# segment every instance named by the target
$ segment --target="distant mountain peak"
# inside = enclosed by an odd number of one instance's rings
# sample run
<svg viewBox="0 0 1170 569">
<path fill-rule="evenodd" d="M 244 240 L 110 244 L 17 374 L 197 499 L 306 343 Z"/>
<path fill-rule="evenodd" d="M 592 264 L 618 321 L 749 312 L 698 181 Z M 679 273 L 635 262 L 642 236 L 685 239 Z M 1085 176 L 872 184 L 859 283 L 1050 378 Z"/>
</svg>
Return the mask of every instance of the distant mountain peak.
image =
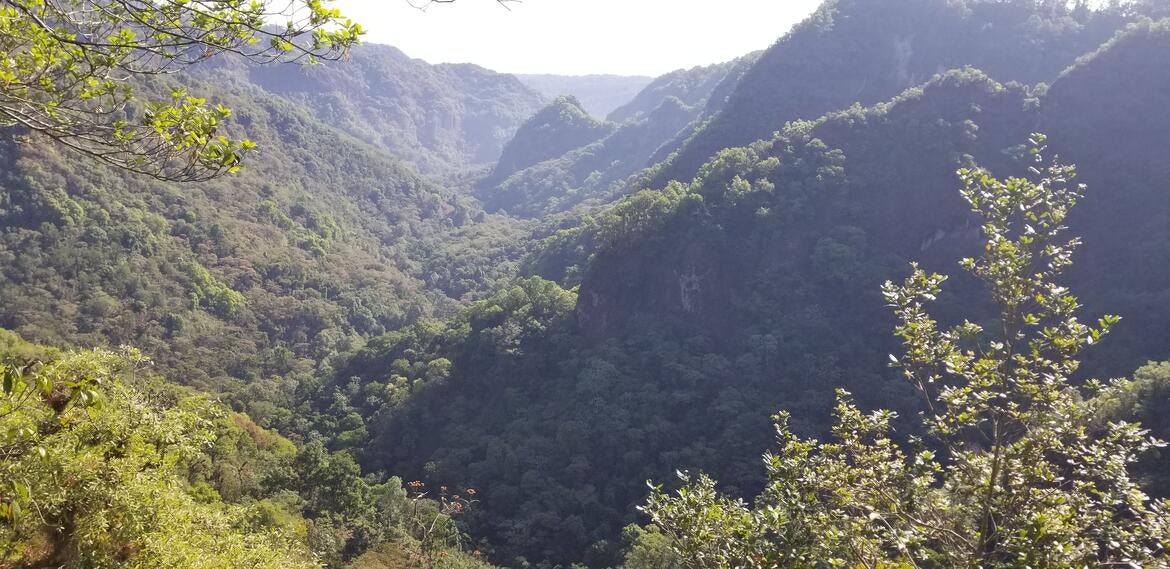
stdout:
<svg viewBox="0 0 1170 569">
<path fill-rule="evenodd" d="M 614 125 L 595 119 L 584 109 L 579 99 L 572 95 L 561 95 L 522 124 L 515 136 L 505 147 L 491 178 L 500 180 L 517 171 L 598 140 L 613 131 Z"/>
</svg>

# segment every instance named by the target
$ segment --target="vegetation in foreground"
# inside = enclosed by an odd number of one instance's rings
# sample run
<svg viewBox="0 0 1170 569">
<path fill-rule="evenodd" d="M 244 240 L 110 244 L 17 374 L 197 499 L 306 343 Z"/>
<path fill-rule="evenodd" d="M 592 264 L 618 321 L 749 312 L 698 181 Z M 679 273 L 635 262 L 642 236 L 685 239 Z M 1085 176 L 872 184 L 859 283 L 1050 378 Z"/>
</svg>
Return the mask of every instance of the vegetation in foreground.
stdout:
<svg viewBox="0 0 1170 569">
<path fill-rule="evenodd" d="M 1094 327 L 1078 321 L 1078 299 L 1058 282 L 1080 240 L 1063 237 L 1067 215 L 1080 196 L 1074 167 L 1043 161 L 1043 136 L 1032 138 L 1033 177 L 998 180 L 982 169 L 962 170 L 963 196 L 983 221 L 984 253 L 979 259 L 964 259 L 960 264 L 986 285 L 1000 314 L 985 327 L 968 320 L 952 327 L 941 326 L 925 308 L 936 299 L 946 278 L 916 267 L 902 285 L 887 282 L 882 292 L 900 321 L 894 333 L 903 340 L 904 356 L 890 358 L 927 402 L 921 417 L 929 438 L 898 441 L 889 411 L 861 412 L 847 392 L 839 392 L 831 441 L 802 439 L 791 431 L 787 412 L 776 416 L 778 452 L 764 456 L 768 483 L 753 505 L 719 494 L 711 477 L 683 475 L 684 486 L 671 496 L 657 486 L 644 510 L 668 537 L 682 567 L 1047 567 L 1163 566 L 1170 561 L 1169 503 L 1150 499 L 1128 471 L 1145 452 L 1165 445 L 1136 424 L 1123 421 L 1096 422 L 1101 399 L 1112 400 L 1133 386 L 1090 382 L 1081 390 L 1071 383 L 1081 349 L 1098 343 L 1119 319 L 1106 315 Z"/>
<path fill-rule="evenodd" d="M 60 346 L 138 344 L 168 381 L 196 386 L 228 403 L 166 383 L 135 350 L 52 350 L 2 333 L 3 397 L 0 401 L 0 565 L 483 567 L 485 556 L 518 567 L 653 567 L 822 561 L 870 565 L 983 563 L 1164 562 L 1164 505 L 1144 497 L 1167 495 L 1165 453 L 1130 422 L 1165 433 L 1170 367 L 1151 363 L 1126 382 L 1073 388 L 1089 370 L 1127 371 L 1148 357 L 1164 357 L 1165 178 L 1167 24 L 1142 19 L 1167 13 L 1165 1 L 1116 2 L 1100 9 L 1043 1 L 836 0 L 763 55 L 656 80 L 627 110 L 635 115 L 620 125 L 595 121 L 570 100 L 557 101 L 510 143 L 496 175 L 524 168 L 479 196 L 512 214 L 487 216 L 468 191 L 478 173 L 451 170 L 490 161 L 537 100 L 514 79 L 474 68 L 402 63 L 392 50 L 372 50 L 343 67 L 318 66 L 295 78 L 259 64 L 223 65 L 164 79 L 155 64 L 182 66 L 234 50 L 256 63 L 346 53 L 361 31 L 321 2 L 295 2 L 307 19 L 261 33 L 254 25 L 267 3 L 218 2 L 211 19 L 187 18 L 194 4 L 120 4 L 104 18 L 72 20 L 87 0 L 10 1 L 0 14 L 0 47 L 14 56 L 0 70 L 0 122 L 19 127 L 0 147 L 0 325 Z M 875 286 L 918 257 L 926 265 L 968 254 L 979 230 L 947 184 L 954 169 L 980 161 L 1008 173 L 1022 136 L 1040 124 L 1108 196 L 1087 195 L 1070 224 L 1090 239 L 1076 267 L 1003 219 L 1005 238 L 946 286 L 928 271 L 886 291 L 898 310 L 912 382 L 891 382 L 876 364 L 894 346 Z M 1080 190 L 1023 178 L 995 179 L 969 169 L 967 196 L 981 213 L 1024 202 L 1057 228 Z M 1116 304 L 1127 317 L 1106 357 L 1078 351 L 1113 321 L 1086 329 L 1070 318 L 1075 300 L 1051 287 L 1061 268 L 1091 312 Z M 635 527 L 646 478 L 661 479 L 675 467 L 710 471 L 723 485 L 695 477 L 682 496 L 660 488 L 646 508 L 659 523 Z M 981 279 L 997 289 L 1025 289 L 1018 327 L 966 294 Z M 766 474 L 749 463 L 766 445 L 767 413 L 789 409 Z M 1052 255 L 1054 272 L 1011 275 L 1022 260 Z M 559 231 L 518 268 L 531 229 Z M 159 27 L 158 36 L 119 33 L 134 14 Z M 456 180 L 452 189 L 427 180 L 390 155 Z M 364 106 L 338 100 L 393 92 L 400 79 L 409 90 Z M 228 115 L 272 152 L 259 161 Z M 71 147 L 134 173 L 93 166 L 58 147 Z M 829 416 L 835 386 L 857 392 Z M 977 64 L 1005 84 L 969 67 L 922 82 L 941 68 Z M 45 29 L 39 14 L 67 26 L 71 40 Z M 1061 70 L 1132 20 L 1113 41 Z M 940 410 L 910 421 L 916 401 Z M 1071 169 L 1034 171 L 1050 183 Z M 139 73 L 138 81 L 108 81 L 110 73 Z M 903 413 L 862 414 L 864 407 L 890 407 Z M 202 52 L 169 42 L 206 40 Z M 698 171 L 691 184 L 665 180 Z"/>
<path fill-rule="evenodd" d="M 364 478 L 350 456 L 328 452 L 318 440 L 299 446 L 201 394 L 167 383 L 150 372 L 150 364 L 136 349 L 62 351 L 25 342 L 12 333 L 0 330 L 0 481 L 0 567 L 259 567 L 274 568 L 340 566 L 343 560 L 380 545 L 379 552 L 393 546 L 395 562 L 383 567 L 487 567 L 459 547 L 467 541 L 451 518 L 470 505 L 474 490 L 459 494 L 429 491 L 420 483 L 405 485 L 397 477 L 381 481 Z"/>
</svg>

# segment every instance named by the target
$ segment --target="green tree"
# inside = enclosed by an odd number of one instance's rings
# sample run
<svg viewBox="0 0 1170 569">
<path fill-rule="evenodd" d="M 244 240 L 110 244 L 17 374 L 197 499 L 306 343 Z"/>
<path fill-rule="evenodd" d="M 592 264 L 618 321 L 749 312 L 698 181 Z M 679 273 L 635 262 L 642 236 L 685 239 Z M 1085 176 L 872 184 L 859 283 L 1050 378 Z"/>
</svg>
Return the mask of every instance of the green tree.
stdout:
<svg viewBox="0 0 1170 569">
<path fill-rule="evenodd" d="M 1116 422 L 1093 429 L 1092 405 L 1084 405 L 1082 391 L 1107 392 L 1117 388 L 1093 381 L 1082 390 L 1070 383 L 1082 349 L 1099 341 L 1119 319 L 1108 315 L 1091 327 L 1077 320 L 1078 299 L 1057 282 L 1079 241 L 1063 237 L 1065 217 L 1081 195 L 1074 167 L 1043 159 L 1044 136 L 1033 136 L 1029 177 L 999 180 L 980 169 L 961 169 L 962 195 L 982 219 L 986 244 L 981 258 L 963 260 L 960 264 L 987 286 L 1000 315 L 987 327 L 968 321 L 944 328 L 925 310 L 947 278 L 916 267 L 902 285 L 887 282 L 882 291 L 901 322 L 894 331 L 906 347 L 903 358 L 890 357 L 927 401 L 923 419 L 931 441 L 896 442 L 891 430 L 892 411 L 862 412 L 840 391 L 832 442 L 800 439 L 789 430 L 787 413 L 776 416 L 780 452 L 764 457 L 769 483 L 754 505 L 720 495 L 709 477 L 690 478 L 673 497 L 656 488 L 644 510 L 668 536 L 688 567 L 1013 567 L 1160 566 L 1170 561 L 1167 504 L 1152 501 L 1131 478 L 1127 468 L 1144 452 L 1160 444 L 1134 423 Z"/>
<path fill-rule="evenodd" d="M 152 76 L 169 74 L 226 52 L 260 63 L 333 59 L 343 56 L 362 34 L 361 27 L 345 18 L 325 0 L 295 0 L 288 2 L 241 0 L 169 0 L 158 2 L 139 0 L 7 0 L 0 4 L 0 50 L 6 55 L 0 63 L 0 125 L 19 126 L 108 163 L 162 179 L 175 180 L 205 180 L 237 169 L 254 144 L 247 140 L 233 140 L 219 133 L 231 110 L 188 94 L 185 90 L 145 80 Z M 141 101 L 135 91 L 144 87 L 153 100 Z"/>
<path fill-rule="evenodd" d="M 1102 424 L 1121 421 L 1139 422 L 1153 434 L 1163 439 L 1170 439 L 1170 362 L 1151 362 L 1137 370 L 1131 379 L 1117 383 L 1115 388 L 1090 401 L 1095 407 L 1098 419 Z M 1170 497 L 1170 453 L 1164 447 L 1144 456 L 1137 466 L 1137 472 L 1142 477 L 1144 489 L 1155 497 Z"/>
<path fill-rule="evenodd" d="M 4 377 L 0 400 L 0 566 L 127 567 L 317 567 L 309 551 L 283 529 L 251 526 L 259 511 L 254 507 L 225 504 L 183 484 L 182 467 L 215 443 L 213 424 L 221 410 L 204 397 L 178 397 L 137 389 L 120 380 L 144 362 L 139 352 L 128 348 L 118 353 L 102 350 L 61 353 L 20 343 L 18 338 L 0 330 L 0 376 Z"/>
<path fill-rule="evenodd" d="M 635 524 L 631 524 L 624 529 L 623 537 L 628 549 L 620 569 L 674 569 L 682 565 L 678 553 L 672 548 L 670 539 L 655 527 L 643 528 Z"/>
</svg>

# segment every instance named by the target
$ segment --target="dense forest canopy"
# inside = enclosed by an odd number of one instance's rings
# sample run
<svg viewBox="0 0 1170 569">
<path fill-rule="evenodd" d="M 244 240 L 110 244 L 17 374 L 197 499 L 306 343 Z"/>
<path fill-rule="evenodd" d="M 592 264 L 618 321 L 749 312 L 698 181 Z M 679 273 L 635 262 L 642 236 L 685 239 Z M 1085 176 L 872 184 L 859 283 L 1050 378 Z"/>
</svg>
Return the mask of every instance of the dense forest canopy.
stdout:
<svg viewBox="0 0 1170 569">
<path fill-rule="evenodd" d="M 1170 560 L 1166 521 L 1170 390 L 1170 221 L 1170 4 L 1160 0 L 1095 3 L 1036 0 L 830 0 L 765 51 L 651 78 L 514 77 L 468 64 L 429 64 L 388 46 L 356 44 L 363 30 L 325 2 L 293 2 L 289 26 L 265 27 L 282 6 L 260 2 L 141 4 L 53 0 L 0 5 L 0 154 L 0 567 L 346 567 L 366 569 L 644 569 L 842 566 L 999 567 L 1163 566 Z"/>
</svg>

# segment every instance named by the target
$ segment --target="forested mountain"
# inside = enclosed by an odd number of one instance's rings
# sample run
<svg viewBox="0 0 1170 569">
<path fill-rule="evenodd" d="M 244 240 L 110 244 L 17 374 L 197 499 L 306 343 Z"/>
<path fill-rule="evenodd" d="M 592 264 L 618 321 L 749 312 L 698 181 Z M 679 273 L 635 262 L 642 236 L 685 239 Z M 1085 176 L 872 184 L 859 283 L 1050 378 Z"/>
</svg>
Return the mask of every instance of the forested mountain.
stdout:
<svg viewBox="0 0 1170 569">
<path fill-rule="evenodd" d="M 526 85 L 551 100 L 564 95 L 570 95 L 576 97 L 588 113 L 596 117 L 605 117 L 613 111 L 629 102 L 655 78 L 645 76 L 593 75 L 569 76 L 545 74 L 516 74 L 517 78 Z"/>
<path fill-rule="evenodd" d="M 656 178 L 656 183 L 692 176 L 708 157 L 723 148 L 744 145 L 782 129 L 787 121 L 810 119 L 857 102 L 867 106 L 885 100 L 943 70 L 974 65 L 1002 82 L 1016 81 L 1027 84 L 1051 81 L 1077 57 L 1093 49 L 1112 35 L 1122 17 L 1117 11 L 1092 11 L 1082 2 L 1074 10 L 1055 2 L 990 2 L 977 0 L 952 2 L 888 0 L 831 0 L 765 52 L 732 93 L 724 110 L 699 132 Z"/>
<path fill-rule="evenodd" d="M 656 79 L 627 104 L 615 110 L 607 120 L 617 126 L 605 137 L 592 143 L 569 150 L 501 178 L 498 171 L 478 183 L 478 193 L 489 210 L 506 209 L 510 214 L 532 217 L 564 211 L 586 200 L 608 202 L 625 190 L 627 177 L 671 154 L 705 118 L 718 111 L 738 79 L 755 60 L 754 53 L 729 63 L 673 72 Z"/>
<path fill-rule="evenodd" d="M 665 100 L 672 97 L 676 98 L 686 106 L 700 106 L 706 103 L 716 89 L 732 72 L 732 68 L 741 67 L 740 74 L 753 63 L 758 54 L 752 54 L 735 61 L 727 63 L 676 70 L 656 78 L 624 104 L 611 111 L 606 117 L 608 121 L 620 123 L 653 111 Z M 733 86 L 739 77 L 734 77 L 728 84 Z M 725 98 L 727 93 L 723 93 L 721 97 Z M 717 95 L 716 100 L 722 98 Z"/>
<path fill-rule="evenodd" d="M 489 220 L 486 230 L 471 228 L 478 206 L 421 176 L 415 167 L 437 173 L 494 161 L 520 122 L 538 108 L 541 98 L 509 76 L 466 65 L 430 66 L 389 47 L 372 45 L 357 49 L 350 61 L 311 66 L 263 66 L 228 60 L 187 75 L 149 83 L 151 89 L 183 88 L 192 93 L 208 93 L 234 110 L 237 127 L 258 143 L 265 159 L 237 176 L 194 187 L 165 183 L 93 165 L 47 145 L 22 143 L 21 132 L 5 135 L 3 181 L 0 185 L 1 326 L 49 343 L 69 345 L 134 344 L 188 384 L 230 393 L 260 378 L 304 374 L 363 338 L 448 309 L 452 301 L 491 280 L 480 250 L 460 256 L 458 271 L 436 251 L 462 248 L 470 233 L 489 239 L 500 223 Z M 268 406 L 264 396 L 250 398 L 251 405 Z M 454 245 L 444 235 L 461 230 Z M 474 283 L 459 273 L 477 273 Z"/>
<path fill-rule="evenodd" d="M 278 375 L 292 389 L 332 354 L 360 342 L 362 337 L 398 327 L 450 306 L 442 279 L 422 271 L 446 231 L 470 222 L 475 206 L 421 177 L 409 165 L 321 120 L 311 110 L 244 83 L 225 79 L 217 82 L 219 101 L 232 105 L 238 121 L 261 146 L 265 159 L 241 174 L 197 186 L 169 184 L 95 165 L 45 145 L 23 143 L 9 134 L 3 145 L 3 181 L 0 185 L 0 298 L 0 326 L 57 345 L 136 345 L 182 382 L 227 394 Z M 259 388 L 248 400 L 259 421 L 271 420 L 264 408 L 288 417 L 290 401 L 270 402 L 276 392 Z M 179 78 L 192 92 L 212 89 L 207 83 Z"/>
<path fill-rule="evenodd" d="M 388 562 L 372 566 L 359 559 L 354 566 L 405 569 L 424 565 L 458 569 L 490 569 L 488 565 L 458 548 L 449 505 L 468 501 L 463 489 L 424 499 L 422 486 L 364 478 L 350 455 L 328 453 L 319 440 L 299 446 L 207 397 L 152 376 L 143 354 L 131 348 L 69 352 L 29 343 L 0 329 L 0 372 L 6 380 L 0 426 L 5 434 L 0 472 L 6 483 L 1 497 L 0 560 L 5 566 L 265 568 L 280 569 L 334 566 L 377 544 L 382 546 L 366 555 L 375 559 L 387 550 L 395 553 Z"/>
<path fill-rule="evenodd" d="M 481 294 L 515 262 L 493 258 L 519 239 L 509 224 L 484 216 L 472 201 L 433 182 L 394 152 L 450 170 L 495 159 L 507 136 L 540 100 L 510 77 L 460 65 L 447 69 L 488 86 L 411 85 L 474 100 L 503 86 L 511 94 L 492 102 L 494 147 L 486 159 L 473 157 L 473 132 L 447 131 L 451 147 L 427 149 L 414 131 L 394 131 L 395 148 L 360 140 L 373 130 L 346 132 L 344 120 L 323 111 L 320 91 L 274 95 L 275 85 L 258 85 L 259 68 L 241 64 L 208 67 L 195 73 L 146 79 L 140 87 L 148 92 L 211 93 L 257 145 L 262 158 L 236 175 L 198 184 L 168 182 L 99 164 L 16 129 L 6 130 L 0 146 L 0 343 L 0 424 L 4 490 L 0 490 L 0 567 L 16 562 L 73 566 L 339 567 L 351 560 L 363 567 L 417 567 L 423 558 L 444 557 L 438 568 L 488 567 L 454 545 L 461 538 L 447 517 L 455 496 L 407 486 L 398 478 L 364 479 L 353 457 L 329 453 L 308 420 L 306 403 L 336 356 L 364 343 L 364 339 L 429 316 L 453 312 L 460 296 Z M 308 75 L 338 86 L 334 69 L 291 67 L 263 79 L 308 82 Z M 26 482 L 57 467 L 71 476 L 99 467 L 83 484 L 62 487 Z M 72 352 L 31 345 L 5 330 L 69 349 L 134 345 L 142 354 Z M 41 524 L 19 517 L 20 497 L 54 507 L 40 511 Z M 40 385 L 55 386 L 71 404 L 28 398 Z M 105 536 L 98 528 L 128 519 L 144 524 Z M 386 118 L 382 110 L 354 104 L 366 95 L 353 91 L 346 105 Z M 50 447 L 45 464 L 17 450 Z M 275 427 L 298 440 L 299 446 L 266 429 Z M 220 404 L 177 384 L 209 392 Z M 148 447 L 127 455 L 119 449 L 143 444 Z M 396 100 L 406 108 L 418 102 L 404 95 Z M 442 165 L 418 152 L 444 157 Z M 188 446 L 165 449 L 175 439 Z M 408 61 L 427 74 L 436 70 Z M 185 548 L 167 546 L 180 538 Z"/>
<path fill-rule="evenodd" d="M 332 426 L 370 469 L 400 468 L 449 483 L 470 483 L 485 490 L 483 507 L 472 519 L 474 530 L 490 537 L 500 559 L 585 560 L 596 567 L 616 562 L 618 529 L 632 520 L 645 479 L 665 480 L 675 468 L 703 469 L 735 491 L 751 492 L 762 480 L 751 458 L 768 446 L 768 415 L 788 408 L 799 432 L 820 433 L 837 387 L 849 388 L 866 404 L 913 410 L 914 397 L 883 365 L 895 346 L 879 292 L 881 282 L 904 275 L 909 258 L 943 271 L 978 248 L 978 229 L 954 189 L 956 168 L 973 164 L 1019 172 L 1023 140 L 1038 127 L 1052 132 L 1051 148 L 1077 163 L 1090 191 L 1070 225 L 1087 242 L 1069 283 L 1081 290 L 1088 315 L 1114 309 L 1126 319 L 1110 340 L 1118 349 L 1092 354 L 1086 371 L 1108 377 L 1128 374 L 1147 360 L 1170 357 L 1158 327 L 1167 317 L 1161 304 L 1139 301 L 1165 296 L 1165 279 L 1144 279 L 1118 266 L 1106 276 L 1092 267 L 1108 258 L 1124 263 L 1144 254 L 1155 267 L 1167 210 L 1163 150 L 1168 125 L 1153 116 L 1167 102 L 1168 68 L 1159 62 L 1170 47 L 1170 26 L 1145 22 L 1062 74 L 1048 90 L 1001 84 L 974 68 L 948 72 L 884 104 L 833 112 L 816 121 L 793 123 L 775 138 L 718 153 L 692 182 L 637 193 L 582 226 L 564 231 L 548 242 L 534 266 L 571 285 L 581 275 L 577 294 L 540 279 L 526 280 L 448 323 L 423 323 L 373 341 L 343 367 L 320 407 L 324 424 L 357 412 L 363 423 Z M 940 300 L 944 314 L 955 314 L 974 293 L 970 282 L 958 278 Z M 1109 111 L 1094 110 L 1095 90 L 1109 82 L 1130 86 Z M 1077 145 L 1106 140 L 1125 140 L 1116 152 L 1083 152 Z"/>
<path fill-rule="evenodd" d="M 858 408 L 897 410 L 853 421 L 892 421 L 898 444 L 923 434 L 920 395 L 888 358 L 900 351 L 886 280 L 903 281 L 911 262 L 953 276 L 930 307 L 940 324 L 1000 328 L 994 301 L 955 262 L 989 250 L 956 170 L 981 167 L 1001 177 L 1032 174 L 1030 139 L 1075 165 L 1087 190 L 1065 222 L 1082 241 L 1053 295 L 1074 289 L 1085 323 L 1114 312 L 1122 317 L 1102 347 L 1089 349 L 1070 381 L 1129 376 L 1131 380 L 1076 396 L 1076 431 L 1117 446 L 1110 422 L 1138 421 L 1167 439 L 1170 366 L 1170 316 L 1170 18 L 1166 0 L 1097 4 L 1020 0 L 830 0 L 768 50 L 725 63 L 646 78 L 583 79 L 601 95 L 554 77 L 517 78 L 469 65 L 428 65 L 387 46 L 359 45 L 348 59 L 301 67 L 216 57 L 183 73 L 135 77 L 135 88 L 199 107 L 205 95 L 232 138 L 246 135 L 257 143 L 243 170 L 197 183 L 178 183 L 107 166 L 16 126 L 0 135 L 0 566 L 235 566 L 379 569 L 566 569 L 710 569 L 731 564 L 679 558 L 679 536 L 659 517 L 676 470 L 702 471 L 718 478 L 720 495 L 753 498 L 791 464 L 758 461 L 776 442 L 770 416 L 785 409 L 792 435 L 825 438 L 834 424 L 836 389 L 849 389 Z M 1168 497 L 1167 452 L 1153 448 L 1133 468 L 1146 493 Z M 706 512 L 709 529 L 760 521 L 728 517 L 749 506 L 727 502 Z M 1074 322 L 1037 334 L 1058 339 L 1079 329 Z M 1148 558 L 1166 557 L 1166 544 L 1142 543 Z M 667 483 L 647 509 L 647 480 Z"/>
<path fill-rule="evenodd" d="M 675 320 L 692 332 L 728 326 L 725 331 L 749 329 L 745 321 L 720 321 L 734 311 L 736 300 L 793 290 L 776 284 L 783 274 L 803 280 L 848 259 L 917 258 L 928 264 L 952 259 L 972 245 L 971 225 L 955 193 L 945 191 L 950 174 L 967 160 L 1010 172 L 1013 143 L 1032 131 L 1050 131 L 1052 147 L 1079 166 L 1083 180 L 1098 191 L 1088 194 L 1072 225 L 1085 239 L 1083 272 L 1069 275 L 1090 308 L 1125 306 L 1136 296 L 1164 294 L 1162 287 L 1130 274 L 1122 267 L 1163 263 L 1141 244 L 1164 242 L 1161 216 L 1168 194 L 1160 181 L 1166 173 L 1158 141 L 1170 124 L 1135 110 L 1164 104 L 1170 72 L 1157 61 L 1170 47 L 1165 27 L 1145 24 L 1135 27 L 1067 70 L 1045 92 L 998 85 L 976 71 L 950 73 L 869 112 L 859 108 L 833 113 L 815 123 L 794 123 L 769 147 L 722 151 L 699 171 L 715 193 L 697 192 L 698 202 L 668 216 L 666 235 L 658 231 L 637 239 L 623 238 L 599 245 L 583 279 L 580 294 L 589 301 L 577 311 L 583 326 L 599 334 L 641 317 L 659 323 Z M 1165 314 L 1134 309 L 1123 344 L 1142 353 L 1107 371 L 1122 374 L 1164 348 L 1145 343 Z M 847 271 L 819 284 L 824 300 L 802 299 L 792 306 L 827 305 L 829 297 L 862 298 L 865 290 L 876 291 L 874 277 L 846 295 L 824 286 L 836 279 L 842 286 L 860 275 Z M 767 171 L 773 157 L 778 173 L 795 167 L 804 193 L 798 197 L 778 189 L 783 182 Z M 655 271 L 640 270 L 635 278 L 612 278 L 640 258 L 672 259 Z M 1102 85 L 1123 83 L 1132 87 L 1111 97 L 1108 110 L 1095 111 L 1089 101 L 1100 101 Z M 757 270 L 771 292 L 733 290 L 757 279 L 742 277 Z M 1098 271 L 1104 265 L 1118 279 L 1107 285 Z M 1107 152 L 1089 141 L 1117 140 Z M 780 226 L 773 234 L 766 219 L 774 216 Z M 758 322 L 758 306 L 744 316 Z M 768 268 L 768 259 L 774 256 L 783 266 Z M 1124 229 L 1113 226 L 1120 219 L 1129 220 Z M 799 265 L 797 250 L 810 256 Z M 751 194 L 776 197 L 751 200 Z M 723 282 L 722 273 L 738 276 Z M 822 190 L 807 187 L 813 179 Z"/>
<path fill-rule="evenodd" d="M 569 95 L 560 97 L 524 122 L 512 140 L 505 146 L 495 167 L 489 175 L 487 180 L 497 180 L 505 178 L 520 170 L 593 142 L 611 133 L 616 126 L 592 117 L 575 97 Z"/>
<path fill-rule="evenodd" d="M 608 123 L 612 128 L 608 135 L 592 142 L 514 172 L 501 180 L 493 175 L 480 181 L 476 192 L 489 211 L 505 210 L 511 215 L 534 218 L 567 210 L 584 200 L 592 198 L 612 198 L 608 190 L 617 190 L 629 175 L 644 166 L 648 157 L 695 119 L 700 110 L 687 106 L 675 97 L 668 97 L 650 113 L 618 125 Z"/>
<path fill-rule="evenodd" d="M 468 64 L 431 64 L 412 58 L 390 46 L 372 44 L 356 47 L 347 60 L 310 66 L 284 66 L 252 65 L 228 59 L 219 60 L 214 70 L 208 70 L 210 80 L 222 81 L 225 73 L 238 81 L 260 87 L 266 91 L 295 101 L 312 110 L 316 118 L 362 140 L 381 147 L 427 174 L 448 174 L 494 163 L 521 123 L 544 105 L 544 98 L 512 76 Z"/>
</svg>

